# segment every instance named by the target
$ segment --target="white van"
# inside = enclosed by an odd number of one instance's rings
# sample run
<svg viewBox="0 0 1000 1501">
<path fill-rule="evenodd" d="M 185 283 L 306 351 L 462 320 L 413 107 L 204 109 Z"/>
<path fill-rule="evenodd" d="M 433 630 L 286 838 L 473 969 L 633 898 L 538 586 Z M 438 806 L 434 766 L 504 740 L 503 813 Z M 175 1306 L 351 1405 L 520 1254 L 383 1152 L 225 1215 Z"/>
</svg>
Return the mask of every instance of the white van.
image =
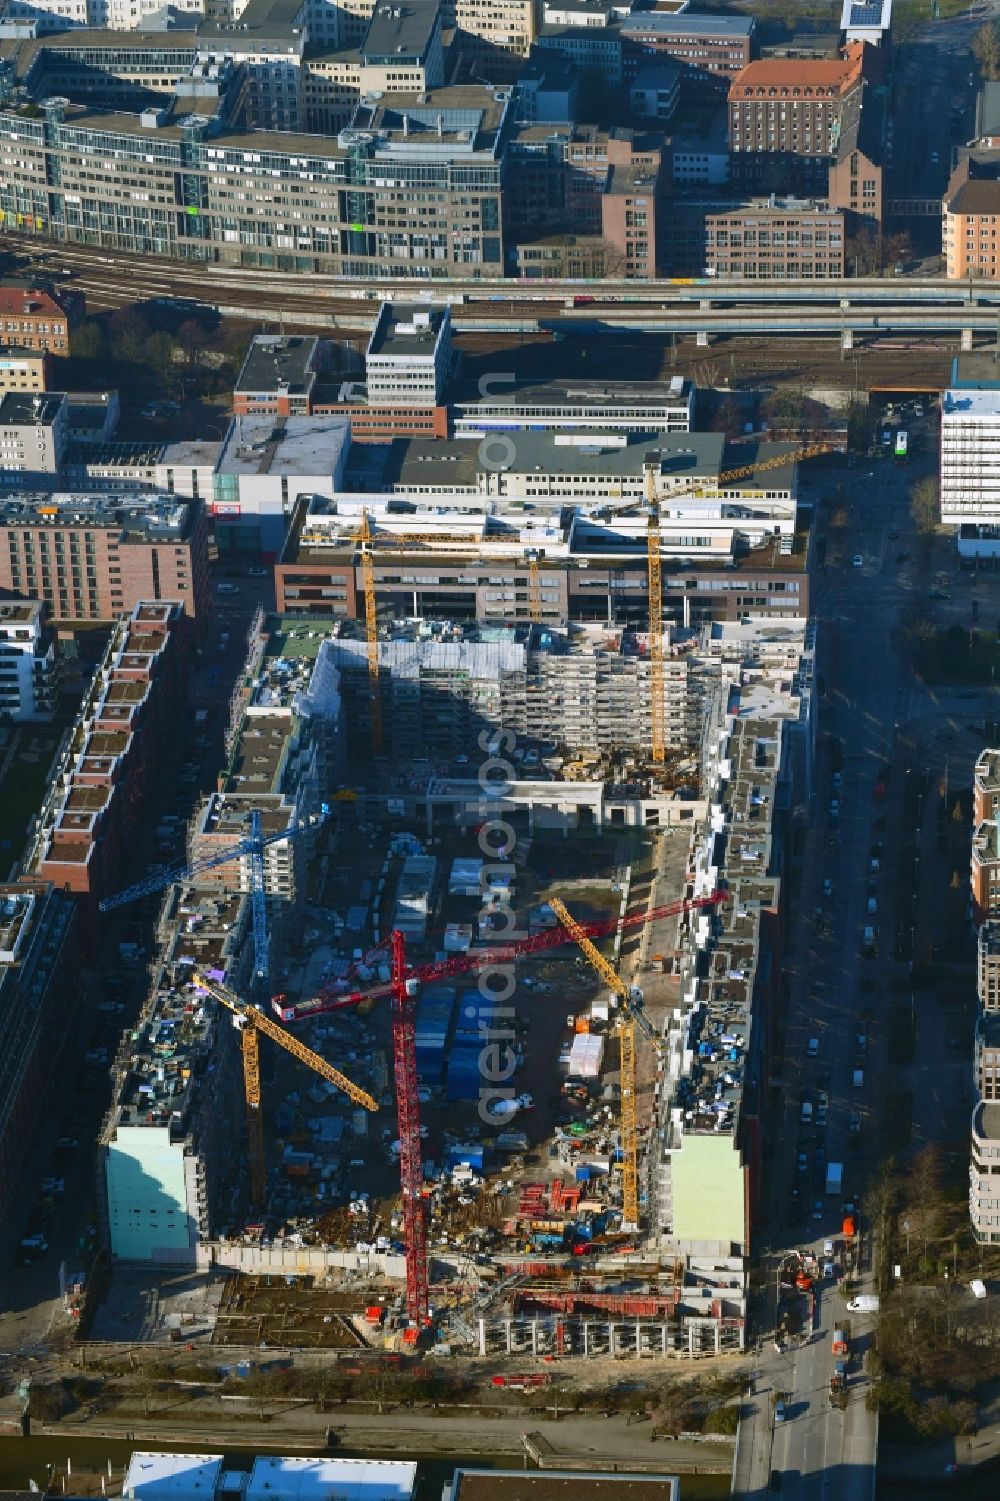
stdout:
<svg viewBox="0 0 1000 1501">
<path fill-rule="evenodd" d="M 853 1071 L 852 1078 L 852 1083 L 853 1087 L 859 1089 L 863 1087 L 864 1081 L 864 1071 L 861 1069 L 857 1069 Z"/>
<path fill-rule="evenodd" d="M 811 1123 L 813 1112 L 813 1107 L 810 1101 L 803 1101 L 801 1108 L 801 1123 L 806 1124 Z"/>
<path fill-rule="evenodd" d="M 865 926 L 863 933 L 863 943 L 865 947 L 874 948 L 877 936 L 876 929 L 872 926 Z"/>
</svg>

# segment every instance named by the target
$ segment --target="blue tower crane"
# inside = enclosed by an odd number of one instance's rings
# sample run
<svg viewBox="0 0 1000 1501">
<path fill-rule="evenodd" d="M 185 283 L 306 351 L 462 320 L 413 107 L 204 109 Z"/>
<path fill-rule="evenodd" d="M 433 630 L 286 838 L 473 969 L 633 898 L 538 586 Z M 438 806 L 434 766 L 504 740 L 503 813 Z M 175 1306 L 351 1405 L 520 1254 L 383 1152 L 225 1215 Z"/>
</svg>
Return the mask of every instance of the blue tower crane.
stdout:
<svg viewBox="0 0 1000 1501">
<path fill-rule="evenodd" d="M 269 845 L 291 839 L 322 824 L 330 814 L 330 805 L 323 803 L 319 814 L 297 819 L 285 829 L 266 834 L 262 831 L 260 811 L 253 809 L 250 816 L 250 832 L 247 837 L 221 851 L 190 862 L 177 862 L 163 871 L 100 901 L 99 911 L 109 912 L 179 882 L 190 881 L 211 870 L 239 859 L 244 855 L 249 855 L 254 947 L 254 990 L 259 994 L 266 987 L 269 965 L 269 941 L 264 882 L 264 851 Z"/>
</svg>

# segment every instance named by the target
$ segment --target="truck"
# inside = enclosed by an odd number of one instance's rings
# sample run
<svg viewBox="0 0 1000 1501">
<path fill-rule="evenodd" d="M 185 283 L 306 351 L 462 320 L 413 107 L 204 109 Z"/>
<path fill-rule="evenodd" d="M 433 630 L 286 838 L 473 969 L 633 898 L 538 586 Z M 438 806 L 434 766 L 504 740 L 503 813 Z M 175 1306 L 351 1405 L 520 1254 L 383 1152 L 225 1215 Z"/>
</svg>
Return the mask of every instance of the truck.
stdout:
<svg viewBox="0 0 1000 1501">
<path fill-rule="evenodd" d="M 834 1329 L 832 1337 L 832 1354 L 835 1360 L 839 1359 L 846 1361 L 849 1349 L 850 1330 L 848 1324 Z"/>
<path fill-rule="evenodd" d="M 830 1381 L 830 1389 L 831 1395 L 845 1391 L 846 1387 L 846 1362 L 841 1359 L 835 1359 Z"/>
<path fill-rule="evenodd" d="M 839 1196 L 842 1190 L 843 1174 L 843 1164 L 838 1162 L 829 1162 L 827 1166 L 826 1179 L 826 1193 Z"/>
</svg>

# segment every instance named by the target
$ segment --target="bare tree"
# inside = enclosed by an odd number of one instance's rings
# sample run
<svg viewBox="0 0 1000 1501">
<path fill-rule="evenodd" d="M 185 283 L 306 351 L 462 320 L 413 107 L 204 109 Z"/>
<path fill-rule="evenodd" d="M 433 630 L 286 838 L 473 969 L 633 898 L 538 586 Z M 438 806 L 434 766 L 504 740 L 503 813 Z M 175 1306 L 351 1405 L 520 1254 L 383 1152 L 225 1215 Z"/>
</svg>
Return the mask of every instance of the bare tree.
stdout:
<svg viewBox="0 0 1000 1501">
<path fill-rule="evenodd" d="M 910 506 L 911 518 L 918 532 L 926 536 L 932 535 L 937 529 L 939 514 L 939 489 L 937 477 L 926 475 L 915 484 L 911 493 Z"/>
<path fill-rule="evenodd" d="M 1000 26 L 995 22 L 987 22 L 972 38 L 972 51 L 986 80 L 994 81 L 1000 78 Z"/>
</svg>

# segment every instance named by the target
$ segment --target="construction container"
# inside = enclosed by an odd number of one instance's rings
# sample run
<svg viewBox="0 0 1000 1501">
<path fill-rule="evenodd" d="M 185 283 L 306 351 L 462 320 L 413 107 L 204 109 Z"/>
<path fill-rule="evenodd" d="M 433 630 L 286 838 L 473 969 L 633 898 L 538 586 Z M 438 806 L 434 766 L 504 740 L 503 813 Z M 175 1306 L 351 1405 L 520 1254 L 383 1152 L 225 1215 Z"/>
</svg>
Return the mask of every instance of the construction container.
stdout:
<svg viewBox="0 0 1000 1501">
<path fill-rule="evenodd" d="M 453 862 L 449 879 L 449 896 L 481 897 L 481 881 L 484 861 L 481 857 L 456 857 Z"/>
<path fill-rule="evenodd" d="M 590 1032 L 590 1019 L 585 1016 L 579 1016 L 575 1018 L 574 1026 L 574 1030 L 577 1035 L 586 1034 Z"/>
<path fill-rule="evenodd" d="M 593 1079 L 599 1078 L 603 1059 L 604 1039 L 599 1035 L 584 1033 L 575 1036 L 572 1044 L 567 1072 L 570 1078 Z"/>
</svg>

